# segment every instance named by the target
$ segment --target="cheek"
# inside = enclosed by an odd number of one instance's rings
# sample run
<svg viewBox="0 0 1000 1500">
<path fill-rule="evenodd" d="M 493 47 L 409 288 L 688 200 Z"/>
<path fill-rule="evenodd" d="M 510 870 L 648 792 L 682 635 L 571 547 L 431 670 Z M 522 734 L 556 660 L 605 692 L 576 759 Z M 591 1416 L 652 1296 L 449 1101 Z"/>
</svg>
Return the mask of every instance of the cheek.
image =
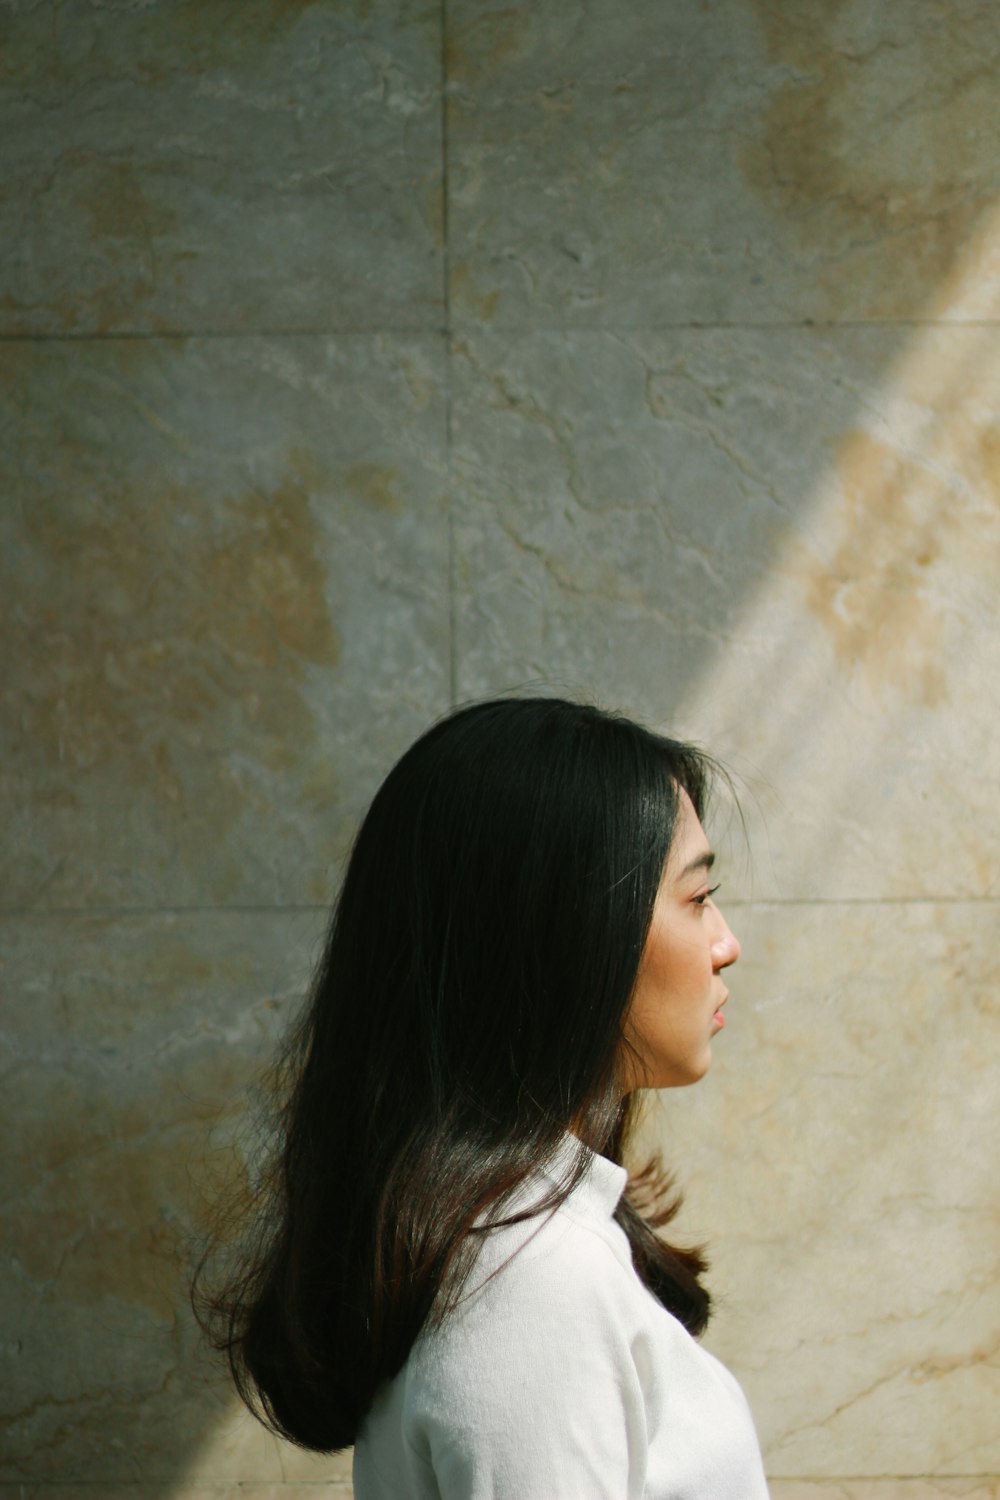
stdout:
<svg viewBox="0 0 1000 1500">
<path fill-rule="evenodd" d="M 677 920 L 663 931 L 659 950 L 661 971 L 665 977 L 681 981 L 702 967 L 706 961 L 707 949 L 698 920 L 689 916 L 686 920 Z"/>
<path fill-rule="evenodd" d="M 638 976 L 637 994 L 650 998 L 660 997 L 669 986 L 676 963 L 674 948 L 661 924 L 650 931 Z"/>
</svg>

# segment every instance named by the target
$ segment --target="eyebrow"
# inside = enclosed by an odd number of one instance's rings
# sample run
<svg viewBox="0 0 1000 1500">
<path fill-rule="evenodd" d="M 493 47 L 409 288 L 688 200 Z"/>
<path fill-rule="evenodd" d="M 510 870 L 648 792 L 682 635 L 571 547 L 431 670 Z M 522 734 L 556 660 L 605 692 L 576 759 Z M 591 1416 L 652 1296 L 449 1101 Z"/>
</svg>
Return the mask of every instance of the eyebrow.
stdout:
<svg viewBox="0 0 1000 1500">
<path fill-rule="evenodd" d="M 715 853 L 707 850 L 688 863 L 680 872 L 678 878 L 682 879 L 698 870 L 704 869 L 706 871 L 711 870 L 715 863 L 716 859 Z"/>
</svg>

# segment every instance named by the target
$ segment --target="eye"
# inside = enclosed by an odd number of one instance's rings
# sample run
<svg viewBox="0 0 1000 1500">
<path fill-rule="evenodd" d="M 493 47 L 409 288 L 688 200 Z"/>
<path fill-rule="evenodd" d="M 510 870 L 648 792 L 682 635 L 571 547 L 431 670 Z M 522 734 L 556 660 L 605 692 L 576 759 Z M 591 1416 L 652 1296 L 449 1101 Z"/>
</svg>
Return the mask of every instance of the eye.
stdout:
<svg viewBox="0 0 1000 1500">
<path fill-rule="evenodd" d="M 713 897 L 720 888 L 717 884 L 693 898 L 694 904 L 703 907 L 709 898 Z"/>
</svg>

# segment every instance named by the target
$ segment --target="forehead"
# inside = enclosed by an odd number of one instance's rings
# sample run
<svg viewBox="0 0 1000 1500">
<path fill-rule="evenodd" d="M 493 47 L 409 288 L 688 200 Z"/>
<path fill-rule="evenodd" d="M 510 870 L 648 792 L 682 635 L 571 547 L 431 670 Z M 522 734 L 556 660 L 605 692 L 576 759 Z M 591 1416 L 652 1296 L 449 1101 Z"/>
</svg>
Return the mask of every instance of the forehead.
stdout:
<svg viewBox="0 0 1000 1500">
<path fill-rule="evenodd" d="M 667 872 L 677 873 L 702 856 L 708 857 L 711 853 L 710 844 L 688 793 L 681 786 L 678 790 L 678 806 L 673 838 L 667 864 Z"/>
</svg>

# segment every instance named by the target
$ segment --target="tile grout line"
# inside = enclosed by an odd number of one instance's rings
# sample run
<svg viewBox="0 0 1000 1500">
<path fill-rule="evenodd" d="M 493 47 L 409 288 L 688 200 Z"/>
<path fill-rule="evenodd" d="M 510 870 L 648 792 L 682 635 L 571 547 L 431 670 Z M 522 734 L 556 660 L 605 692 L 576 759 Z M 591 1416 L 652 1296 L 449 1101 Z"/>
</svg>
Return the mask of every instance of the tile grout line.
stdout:
<svg viewBox="0 0 1000 1500">
<path fill-rule="evenodd" d="M 444 399 L 445 419 L 445 467 L 447 536 L 448 660 L 448 686 L 449 706 L 453 711 L 457 703 L 457 643 L 456 558 L 452 464 L 453 432 L 453 356 L 450 287 L 449 145 L 448 138 L 448 23 L 447 0 L 440 0 L 440 113 L 442 190 L 441 213 L 442 255 L 442 303 L 444 314 L 444 343 L 445 365 Z"/>
<path fill-rule="evenodd" d="M 887 1484 L 925 1482 L 942 1483 L 996 1481 L 997 1475 L 989 1472 L 969 1473 L 930 1473 L 924 1471 L 917 1473 L 867 1475 L 863 1474 L 767 1475 L 771 1484 L 807 1484 L 831 1488 L 846 1482 L 876 1486 Z M 47 1490 L 72 1491 L 89 1488 L 122 1492 L 141 1489 L 148 1494 L 148 1483 L 143 1481 L 71 1480 L 32 1481 L 18 1480 L 0 1480 L 0 1493 L 10 1490 L 21 1494 L 30 1483 L 33 1493 L 43 1493 Z M 285 1491 L 314 1489 L 337 1495 L 350 1496 L 352 1492 L 347 1482 L 323 1480 L 270 1481 L 269 1487 Z M 234 1492 L 259 1488 L 258 1481 L 225 1481 L 221 1483 L 191 1483 L 184 1486 L 185 1491 L 229 1496 Z M 154 1488 L 161 1488 L 173 1495 L 176 1489 L 171 1481 L 154 1481 Z"/>
<path fill-rule="evenodd" d="M 212 915 L 217 916 L 241 916 L 267 914 L 288 916 L 329 913 L 329 903 L 292 903 L 286 904 L 122 906 L 0 907 L 0 919 L 88 917 L 105 918 Z M 725 910 L 777 908 L 868 907 L 874 908 L 895 907 L 1000 906 L 1000 895 L 993 896 L 947 897 L 923 896 L 895 897 L 836 897 L 804 898 L 788 897 L 734 898 L 725 901 Z"/>
<path fill-rule="evenodd" d="M 263 327 L 243 330 L 170 328 L 157 330 L 21 333 L 0 333 L 0 345 L 73 343 L 92 344 L 123 342 L 243 342 L 258 339 L 301 339 L 391 336 L 416 338 L 442 334 L 450 343 L 453 332 L 450 303 L 450 273 L 448 251 L 447 176 L 442 214 L 444 293 L 444 321 L 409 326 L 386 323 L 329 326 L 306 329 Z M 873 320 L 820 320 L 807 318 L 775 321 L 731 320 L 670 320 L 637 324 L 629 321 L 590 323 L 567 321 L 547 323 L 537 321 L 527 324 L 468 320 L 462 326 L 473 332 L 487 331 L 501 335 L 550 334 L 652 334 L 677 332 L 754 331 L 761 332 L 918 329 L 959 330 L 997 330 L 1000 326 L 999 319 L 955 320 L 915 319 Z M 443 141 L 443 171 L 447 172 L 446 145 Z M 447 106 L 442 96 L 442 113 Z"/>
</svg>

